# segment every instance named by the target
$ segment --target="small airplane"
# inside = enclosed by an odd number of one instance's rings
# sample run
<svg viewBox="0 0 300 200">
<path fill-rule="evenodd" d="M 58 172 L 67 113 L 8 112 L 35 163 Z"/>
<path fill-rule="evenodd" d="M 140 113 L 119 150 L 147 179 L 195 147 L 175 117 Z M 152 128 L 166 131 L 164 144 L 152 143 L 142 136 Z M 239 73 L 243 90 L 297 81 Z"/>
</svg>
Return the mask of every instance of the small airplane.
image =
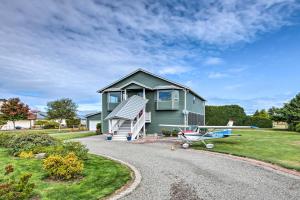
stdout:
<svg viewBox="0 0 300 200">
<path fill-rule="evenodd" d="M 214 147 L 214 145 L 212 144 L 208 144 L 204 141 L 207 140 L 220 138 L 224 138 L 232 136 L 240 136 L 242 135 L 232 134 L 232 129 L 250 129 L 259 128 L 255 126 L 233 126 L 234 121 L 230 120 L 227 125 L 228 126 L 198 126 L 193 130 L 183 130 L 180 128 L 190 128 L 191 126 L 180 125 L 160 124 L 160 126 L 167 127 L 174 127 L 179 128 L 178 137 L 183 143 L 182 142 L 182 147 L 186 149 L 187 148 L 189 147 L 191 143 L 197 141 L 201 141 L 206 147 L 210 149 Z"/>
</svg>

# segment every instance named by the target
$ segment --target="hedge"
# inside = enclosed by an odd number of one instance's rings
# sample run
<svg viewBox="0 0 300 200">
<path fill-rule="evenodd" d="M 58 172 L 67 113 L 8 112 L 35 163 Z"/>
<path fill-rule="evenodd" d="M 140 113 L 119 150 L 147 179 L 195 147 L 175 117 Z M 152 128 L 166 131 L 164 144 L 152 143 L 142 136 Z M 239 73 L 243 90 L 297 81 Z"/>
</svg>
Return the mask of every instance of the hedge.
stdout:
<svg viewBox="0 0 300 200">
<path fill-rule="evenodd" d="M 235 125 L 243 125 L 241 121 L 245 118 L 247 117 L 245 112 L 243 108 L 238 105 L 227 105 L 223 106 L 206 106 L 205 108 L 206 110 L 205 111 L 206 117 L 205 115 L 206 125 L 224 126 L 227 125 L 227 124 L 230 119 L 234 121 L 235 123 Z"/>
<path fill-rule="evenodd" d="M 237 105 L 226 105 L 224 106 L 206 106 L 206 112 L 205 110 L 206 116 L 205 115 L 206 121 L 206 125 L 223 126 L 227 125 L 227 124 L 230 119 L 234 121 L 234 125 L 249 126 L 256 126 L 260 128 L 272 128 L 273 124 L 271 119 L 261 117 L 257 117 L 247 116 L 243 108 Z"/>
</svg>

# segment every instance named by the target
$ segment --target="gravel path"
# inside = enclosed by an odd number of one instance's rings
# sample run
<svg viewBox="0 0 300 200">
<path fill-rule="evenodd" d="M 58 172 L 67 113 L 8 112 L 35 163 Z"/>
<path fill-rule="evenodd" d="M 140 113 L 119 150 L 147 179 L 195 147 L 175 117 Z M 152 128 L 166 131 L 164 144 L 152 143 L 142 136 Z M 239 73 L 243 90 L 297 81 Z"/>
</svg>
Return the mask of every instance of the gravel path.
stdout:
<svg viewBox="0 0 300 200">
<path fill-rule="evenodd" d="M 102 136 L 94 136 L 92 137 L 76 139 L 87 145 L 91 153 L 108 155 L 125 161 L 133 165 L 140 170 L 142 177 L 142 181 L 139 187 L 131 194 L 123 199 L 154 200 L 162 200 L 166 199 L 175 200 L 197 200 L 226 199 L 230 200 L 241 199 L 246 200 L 250 199 L 257 200 L 261 199 L 270 200 L 300 200 L 300 178 L 298 177 L 277 172 L 252 165 L 246 162 L 232 159 L 218 155 L 213 155 L 208 153 L 190 150 L 178 149 L 171 151 L 171 145 L 162 143 L 148 144 L 133 144 L 121 142 L 106 142 Z"/>
</svg>

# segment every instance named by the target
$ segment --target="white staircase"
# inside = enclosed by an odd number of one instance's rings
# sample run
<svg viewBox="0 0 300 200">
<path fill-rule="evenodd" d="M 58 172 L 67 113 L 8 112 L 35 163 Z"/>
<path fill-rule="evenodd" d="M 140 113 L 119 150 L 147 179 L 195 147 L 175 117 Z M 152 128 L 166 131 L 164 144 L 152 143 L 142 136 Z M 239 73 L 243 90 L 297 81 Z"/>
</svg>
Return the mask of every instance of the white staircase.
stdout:
<svg viewBox="0 0 300 200">
<path fill-rule="evenodd" d="M 113 134 L 112 140 L 117 141 L 127 141 L 127 136 L 131 135 L 131 140 L 137 140 L 141 135 L 145 135 L 145 129 L 146 123 L 151 123 L 151 115 L 150 113 L 146 116 L 145 108 L 148 100 L 135 95 L 121 102 L 104 120 L 108 120 L 109 129 L 109 133 Z"/>
<path fill-rule="evenodd" d="M 112 140 L 113 141 L 127 141 L 127 135 L 113 135 Z"/>
<path fill-rule="evenodd" d="M 112 140 L 115 141 L 127 141 L 127 137 L 128 135 L 131 131 L 131 122 L 132 121 L 128 120 L 124 122 L 119 126 L 117 131 L 115 132 L 117 133 L 113 135 Z"/>
</svg>

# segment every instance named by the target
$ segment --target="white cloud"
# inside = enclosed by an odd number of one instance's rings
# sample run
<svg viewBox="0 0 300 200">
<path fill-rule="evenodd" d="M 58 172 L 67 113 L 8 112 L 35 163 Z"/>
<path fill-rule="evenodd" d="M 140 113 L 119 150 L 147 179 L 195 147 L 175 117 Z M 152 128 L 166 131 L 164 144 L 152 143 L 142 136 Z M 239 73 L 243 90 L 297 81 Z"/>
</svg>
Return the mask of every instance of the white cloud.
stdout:
<svg viewBox="0 0 300 200">
<path fill-rule="evenodd" d="M 223 59 L 216 57 L 211 57 L 207 58 L 204 62 L 204 65 L 218 65 L 223 63 Z"/>
<path fill-rule="evenodd" d="M 236 90 L 242 87 L 244 85 L 240 84 L 231 84 L 233 85 L 228 85 L 223 88 L 230 91 Z"/>
<path fill-rule="evenodd" d="M 208 78 L 213 79 L 217 79 L 226 77 L 230 76 L 228 74 L 220 72 L 211 72 L 208 74 Z"/>
<path fill-rule="evenodd" d="M 159 70 L 159 73 L 163 75 L 172 74 L 178 74 L 185 73 L 191 70 L 190 69 L 189 67 L 176 66 L 172 66 L 174 67 L 165 67 Z"/>
</svg>

